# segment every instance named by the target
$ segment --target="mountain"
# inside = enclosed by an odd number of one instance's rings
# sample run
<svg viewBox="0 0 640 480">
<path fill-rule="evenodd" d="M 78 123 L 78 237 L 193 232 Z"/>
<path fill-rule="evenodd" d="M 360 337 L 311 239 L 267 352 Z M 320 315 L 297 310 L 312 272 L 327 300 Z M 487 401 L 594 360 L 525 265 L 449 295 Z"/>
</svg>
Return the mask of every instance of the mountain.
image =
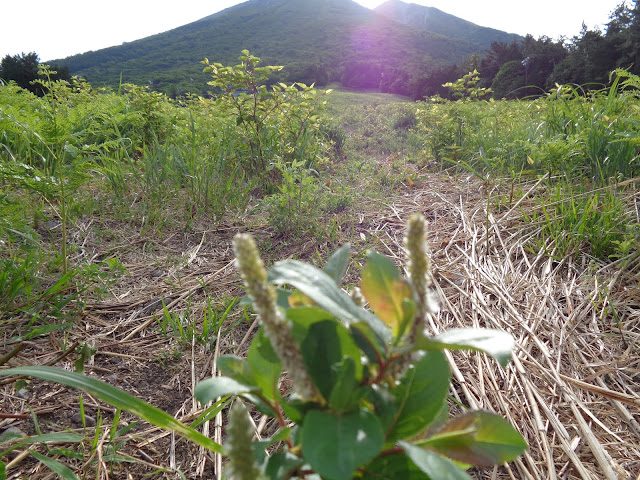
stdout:
<svg viewBox="0 0 640 480">
<path fill-rule="evenodd" d="M 93 85 L 118 85 L 121 77 L 123 82 L 147 85 L 170 94 L 201 93 L 207 90 L 207 76 L 202 73 L 201 61 L 206 57 L 212 62 L 235 64 L 242 48 L 263 59 L 264 64 L 285 65 L 284 75 L 276 80 L 300 81 L 322 85 L 335 80 L 354 87 L 377 88 L 383 76 L 388 83 L 406 82 L 415 72 L 423 72 L 461 61 L 475 52 L 483 53 L 491 43 L 476 43 L 459 37 L 412 27 L 364 7 L 351 0 L 250 0 L 184 26 L 125 44 L 69 57 L 54 62 L 68 67 L 73 74 L 85 76 Z"/>
<path fill-rule="evenodd" d="M 416 29 L 439 34 L 475 44 L 488 49 L 493 41 L 508 43 L 521 40 L 521 36 L 491 28 L 481 26 L 442 11 L 437 8 L 408 3 L 398 0 L 390 0 L 378 6 L 374 11 L 375 13 Z"/>
</svg>

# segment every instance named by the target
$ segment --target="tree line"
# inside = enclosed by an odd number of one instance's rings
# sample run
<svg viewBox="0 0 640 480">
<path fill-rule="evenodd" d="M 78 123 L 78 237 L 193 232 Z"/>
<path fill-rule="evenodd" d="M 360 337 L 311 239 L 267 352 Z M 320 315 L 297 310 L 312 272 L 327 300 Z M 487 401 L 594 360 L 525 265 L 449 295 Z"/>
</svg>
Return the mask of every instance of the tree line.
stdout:
<svg viewBox="0 0 640 480">
<path fill-rule="evenodd" d="M 356 89 L 371 89 L 405 95 L 417 99 L 438 95 L 448 99 L 452 93 L 444 85 L 474 71 L 479 72 L 478 88 L 490 88 L 494 98 L 514 99 L 543 94 L 557 84 L 571 83 L 588 88 L 598 88 L 609 83 L 609 73 L 617 68 L 627 69 L 634 74 L 640 74 L 640 0 L 632 0 L 630 4 L 623 2 L 612 12 L 604 30 L 590 30 L 584 24 L 582 31 L 571 39 L 562 38 L 557 40 L 544 36 L 538 38 L 528 35 L 519 41 L 505 42 L 493 42 L 485 56 L 473 54 L 458 64 L 429 63 L 404 67 L 390 66 L 384 60 L 343 59 L 340 64 L 322 63 L 318 60 L 307 63 L 292 62 L 274 81 L 302 82 L 322 87 L 331 82 L 340 82 L 344 86 Z M 7 81 L 13 80 L 20 86 L 39 95 L 44 94 L 38 81 L 38 55 L 33 53 L 4 57 L 0 64 L 0 79 Z M 69 68 L 62 66 L 53 66 L 51 70 L 57 72 L 52 79 L 70 79 Z M 175 88 L 164 92 L 172 96 L 180 96 L 183 92 Z"/>
<path fill-rule="evenodd" d="M 0 80 L 6 82 L 13 81 L 19 86 L 41 97 L 45 93 L 43 85 L 36 80 L 46 80 L 40 71 L 40 63 L 38 55 L 34 52 L 26 54 L 6 55 L 0 63 Z M 71 75 L 68 67 L 64 66 L 53 65 L 48 73 L 48 80 L 71 80 Z"/>
<path fill-rule="evenodd" d="M 381 91 L 406 95 L 418 99 L 439 95 L 447 99 L 451 94 L 445 83 L 452 82 L 470 72 L 477 70 L 480 77 L 478 88 L 490 88 L 494 98 L 521 98 L 544 93 L 557 84 L 571 83 L 587 88 L 599 88 L 609 83 L 609 73 L 617 68 L 623 68 L 634 74 L 640 74 L 640 0 L 633 0 L 631 4 L 621 3 L 612 13 L 604 31 L 588 29 L 584 24 L 580 33 L 572 38 L 555 40 L 545 36 L 536 39 L 530 34 L 520 41 L 504 42 L 493 42 L 484 58 L 474 53 L 459 65 L 448 65 L 411 71 L 357 62 L 344 67 L 341 80 L 343 85 L 354 88 L 372 88 L 375 82 Z"/>
</svg>

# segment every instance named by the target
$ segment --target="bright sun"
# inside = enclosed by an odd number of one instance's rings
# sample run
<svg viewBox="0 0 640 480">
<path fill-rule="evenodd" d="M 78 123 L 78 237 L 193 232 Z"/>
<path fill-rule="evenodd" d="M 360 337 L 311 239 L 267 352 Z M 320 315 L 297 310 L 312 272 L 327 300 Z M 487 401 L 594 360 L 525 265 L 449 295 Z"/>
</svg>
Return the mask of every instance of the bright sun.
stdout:
<svg viewBox="0 0 640 480">
<path fill-rule="evenodd" d="M 366 7 L 371 9 L 376 7 L 382 3 L 386 0 L 356 0 L 358 3 Z"/>
</svg>

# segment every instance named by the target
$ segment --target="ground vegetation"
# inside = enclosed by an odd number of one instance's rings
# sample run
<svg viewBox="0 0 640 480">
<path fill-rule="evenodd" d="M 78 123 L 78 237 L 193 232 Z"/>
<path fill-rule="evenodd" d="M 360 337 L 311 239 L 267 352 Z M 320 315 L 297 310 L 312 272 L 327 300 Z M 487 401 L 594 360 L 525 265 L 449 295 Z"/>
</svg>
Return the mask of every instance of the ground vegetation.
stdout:
<svg viewBox="0 0 640 480">
<path fill-rule="evenodd" d="M 534 99 L 495 100 L 473 70 L 441 87 L 457 100 L 434 97 L 420 103 L 399 95 L 276 83 L 273 89 L 265 77 L 279 72 L 245 50 L 232 67 L 205 61 L 212 97 L 192 95 L 176 100 L 146 87 L 125 83 L 114 89 L 95 88 L 82 79 L 55 80 L 43 66 L 41 98 L 12 82 L 0 86 L 0 324 L 2 328 L 0 474 L 12 478 L 115 478 L 214 477 L 228 468 L 278 477 L 310 478 L 314 469 L 328 479 L 400 471 L 413 478 L 430 478 L 434 450 L 458 460 L 455 478 L 636 478 L 640 472 L 638 409 L 640 222 L 638 211 L 639 128 L 634 116 L 639 107 L 640 77 L 625 69 L 612 70 L 606 88 L 560 84 Z M 402 366 L 440 384 L 427 419 L 446 426 L 439 407 L 473 421 L 473 427 L 443 430 L 472 445 L 493 421 L 468 411 L 491 410 L 523 436 L 529 450 L 506 455 L 489 435 L 480 453 L 499 451 L 492 461 L 450 455 L 460 444 L 434 430 L 414 431 L 414 421 L 392 422 L 400 390 L 414 394 Z M 269 281 L 298 288 L 275 297 L 294 326 L 291 335 L 303 351 L 273 355 L 284 344 L 258 320 L 269 312 L 242 300 L 246 289 L 253 298 L 260 296 L 235 267 L 234 251 L 255 250 L 272 271 Z M 368 441 L 348 459 L 346 471 L 322 465 L 317 452 L 341 443 L 315 448 L 311 439 L 287 429 L 307 416 L 311 431 L 336 432 L 341 418 L 361 426 Z M 466 339 L 446 337 L 447 332 L 469 327 L 503 331 L 516 342 L 512 356 Z M 429 246 L 430 275 L 410 262 L 403 276 L 407 248 L 416 252 L 405 225 L 409 217 Z M 431 350 L 442 376 L 399 360 L 418 343 L 417 351 Z M 335 298 L 354 303 L 346 311 L 366 319 L 354 332 L 336 321 Z M 293 363 L 302 356 L 312 379 L 293 373 L 279 377 L 282 357 Z M 246 459 L 248 434 L 258 440 L 254 462 L 226 463 L 229 450 Z M 400 443 L 373 461 L 380 445 L 379 424 Z M 375 313 L 393 332 L 382 346 L 377 340 Z M 229 411 L 233 396 L 241 396 L 252 409 Z M 401 384 L 388 384 L 368 362 L 381 366 Z M 296 392 L 321 406 L 279 400 Z M 312 342 L 315 336 L 335 339 L 330 350 Z M 428 294 L 406 294 L 427 278 Z M 459 351 L 462 347 L 497 355 L 504 367 L 482 353 Z M 313 314 L 307 322 L 296 315 L 305 308 Z M 500 426 L 512 446 L 518 437 Z M 217 389 L 202 392 L 211 376 Z M 480 465 L 460 473 L 459 463 Z M 420 307 L 424 315 L 417 325 L 413 312 Z"/>
</svg>

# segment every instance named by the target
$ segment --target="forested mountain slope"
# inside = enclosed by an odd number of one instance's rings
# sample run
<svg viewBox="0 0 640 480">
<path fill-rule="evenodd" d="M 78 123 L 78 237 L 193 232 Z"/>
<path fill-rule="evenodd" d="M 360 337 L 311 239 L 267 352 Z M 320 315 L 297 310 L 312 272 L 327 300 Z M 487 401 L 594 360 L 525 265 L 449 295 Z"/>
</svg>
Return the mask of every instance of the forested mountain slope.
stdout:
<svg viewBox="0 0 640 480">
<path fill-rule="evenodd" d="M 201 93 L 206 90 L 207 77 L 202 74 L 200 62 L 206 57 L 213 62 L 234 63 L 241 49 L 248 49 L 267 63 L 287 66 L 279 80 L 301 81 L 320 85 L 336 80 L 355 87 L 377 88 L 383 76 L 391 82 L 462 60 L 474 52 L 483 53 L 488 49 L 491 41 L 480 43 L 456 37 L 468 22 L 449 16 L 452 36 L 446 36 L 442 29 L 436 33 L 413 28 L 376 13 L 350 0 L 250 0 L 187 25 L 166 32 L 125 44 L 74 56 L 55 62 L 68 66 L 72 73 L 84 76 L 94 85 L 116 85 L 121 81 L 147 85 L 171 94 L 181 94 L 190 91 Z"/>
</svg>

